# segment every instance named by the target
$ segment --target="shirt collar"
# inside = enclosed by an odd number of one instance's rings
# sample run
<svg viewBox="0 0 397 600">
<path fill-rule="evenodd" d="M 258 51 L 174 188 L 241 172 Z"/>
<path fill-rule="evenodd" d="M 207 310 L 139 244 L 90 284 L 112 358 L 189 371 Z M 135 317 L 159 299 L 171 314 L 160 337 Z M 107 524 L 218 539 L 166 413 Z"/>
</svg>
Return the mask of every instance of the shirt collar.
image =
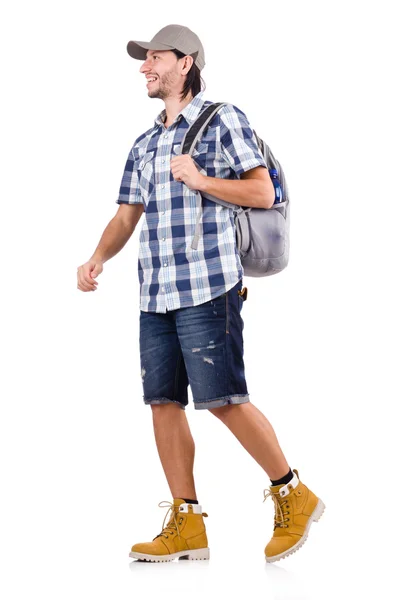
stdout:
<svg viewBox="0 0 397 600">
<path fill-rule="evenodd" d="M 190 125 L 196 120 L 205 101 L 204 101 L 203 97 L 204 91 L 201 91 L 196 95 L 188 105 L 186 105 L 182 111 L 176 115 L 174 122 L 175 123 L 179 116 L 182 115 L 188 123 Z M 155 119 L 155 125 L 163 125 L 164 121 L 166 117 L 166 111 L 164 108 L 159 115 Z"/>
</svg>

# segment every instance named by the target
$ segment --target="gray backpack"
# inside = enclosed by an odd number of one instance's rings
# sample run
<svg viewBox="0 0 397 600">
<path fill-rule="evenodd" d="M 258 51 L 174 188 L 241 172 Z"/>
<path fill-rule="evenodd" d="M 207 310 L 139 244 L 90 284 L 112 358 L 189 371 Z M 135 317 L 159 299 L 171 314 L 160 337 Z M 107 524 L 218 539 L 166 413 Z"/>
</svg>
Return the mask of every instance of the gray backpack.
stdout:
<svg viewBox="0 0 397 600">
<path fill-rule="evenodd" d="M 205 197 L 221 205 L 232 208 L 235 213 L 236 242 L 245 276 L 258 277 L 273 275 L 283 270 L 288 265 L 289 251 L 289 194 L 284 174 L 281 165 L 275 158 L 267 144 L 254 132 L 259 148 L 269 169 L 276 168 L 283 193 L 283 200 L 268 209 L 239 206 L 217 198 L 209 194 L 205 194 Z M 192 154 L 194 147 L 200 139 L 212 118 L 225 103 L 213 103 L 205 109 L 187 131 L 181 144 L 181 154 Z M 202 213 L 201 193 L 197 191 L 197 205 L 198 211 L 195 229 L 195 235 L 191 245 L 191 249 L 197 249 L 200 232 L 200 224 Z"/>
</svg>

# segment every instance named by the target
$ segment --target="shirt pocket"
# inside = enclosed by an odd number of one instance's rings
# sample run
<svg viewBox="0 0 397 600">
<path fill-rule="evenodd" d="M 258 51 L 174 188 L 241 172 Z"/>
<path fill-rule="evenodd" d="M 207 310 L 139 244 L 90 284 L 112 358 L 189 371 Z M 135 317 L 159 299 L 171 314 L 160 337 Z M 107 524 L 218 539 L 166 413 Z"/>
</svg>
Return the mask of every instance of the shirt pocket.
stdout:
<svg viewBox="0 0 397 600">
<path fill-rule="evenodd" d="M 195 146 L 192 153 L 192 156 L 199 156 L 203 154 L 206 155 L 208 151 L 208 143 L 198 142 Z"/>
<path fill-rule="evenodd" d="M 206 169 L 208 156 L 208 143 L 198 142 L 195 146 L 192 152 L 191 156 L 192 158 L 199 168 L 200 172 L 206 173 Z"/>
<path fill-rule="evenodd" d="M 145 200 L 147 201 L 154 188 L 154 151 L 145 152 L 138 148 L 133 149 L 134 158 L 137 163 L 137 169 L 139 182 L 141 193 Z"/>
</svg>

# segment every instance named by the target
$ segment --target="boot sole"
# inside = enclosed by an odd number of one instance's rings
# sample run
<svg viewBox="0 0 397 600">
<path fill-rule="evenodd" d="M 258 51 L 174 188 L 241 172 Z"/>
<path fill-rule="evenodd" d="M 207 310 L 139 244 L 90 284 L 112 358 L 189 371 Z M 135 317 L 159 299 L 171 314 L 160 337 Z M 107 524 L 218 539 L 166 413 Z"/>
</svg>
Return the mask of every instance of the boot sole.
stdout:
<svg viewBox="0 0 397 600">
<path fill-rule="evenodd" d="M 315 509 L 314 510 L 308 521 L 303 535 L 301 539 L 293 546 L 289 549 L 277 555 L 269 557 L 266 556 L 266 562 L 270 563 L 285 558 L 300 549 L 303 545 L 307 539 L 311 525 L 313 521 L 318 522 L 322 515 L 325 509 L 325 506 L 321 499 L 319 499 Z"/>
<path fill-rule="evenodd" d="M 147 554 L 136 552 L 130 552 L 128 557 L 134 558 L 145 561 L 154 562 L 170 562 L 175 559 L 198 560 L 208 560 L 210 556 L 209 548 L 199 548 L 201 549 L 190 550 L 186 550 L 171 554 L 167 555 L 155 555 Z"/>
</svg>

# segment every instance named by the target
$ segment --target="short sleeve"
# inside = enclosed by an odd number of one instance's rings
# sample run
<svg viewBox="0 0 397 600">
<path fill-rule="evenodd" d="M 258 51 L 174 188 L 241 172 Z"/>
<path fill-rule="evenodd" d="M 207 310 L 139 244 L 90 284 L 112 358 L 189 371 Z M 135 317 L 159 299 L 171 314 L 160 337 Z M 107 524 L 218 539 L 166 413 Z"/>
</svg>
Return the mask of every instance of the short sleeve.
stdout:
<svg viewBox="0 0 397 600">
<path fill-rule="evenodd" d="M 218 112 L 220 119 L 220 132 L 222 148 L 227 162 L 239 177 L 242 173 L 258 166 L 268 167 L 264 158 L 259 148 L 252 128 L 245 114 L 238 108 L 230 103 L 221 108 Z"/>
<path fill-rule="evenodd" d="M 139 181 L 137 170 L 137 162 L 138 162 L 134 156 L 134 146 L 129 153 L 125 166 L 119 191 L 119 195 L 116 201 L 119 204 L 143 204 L 143 200 L 140 192 Z"/>
</svg>

